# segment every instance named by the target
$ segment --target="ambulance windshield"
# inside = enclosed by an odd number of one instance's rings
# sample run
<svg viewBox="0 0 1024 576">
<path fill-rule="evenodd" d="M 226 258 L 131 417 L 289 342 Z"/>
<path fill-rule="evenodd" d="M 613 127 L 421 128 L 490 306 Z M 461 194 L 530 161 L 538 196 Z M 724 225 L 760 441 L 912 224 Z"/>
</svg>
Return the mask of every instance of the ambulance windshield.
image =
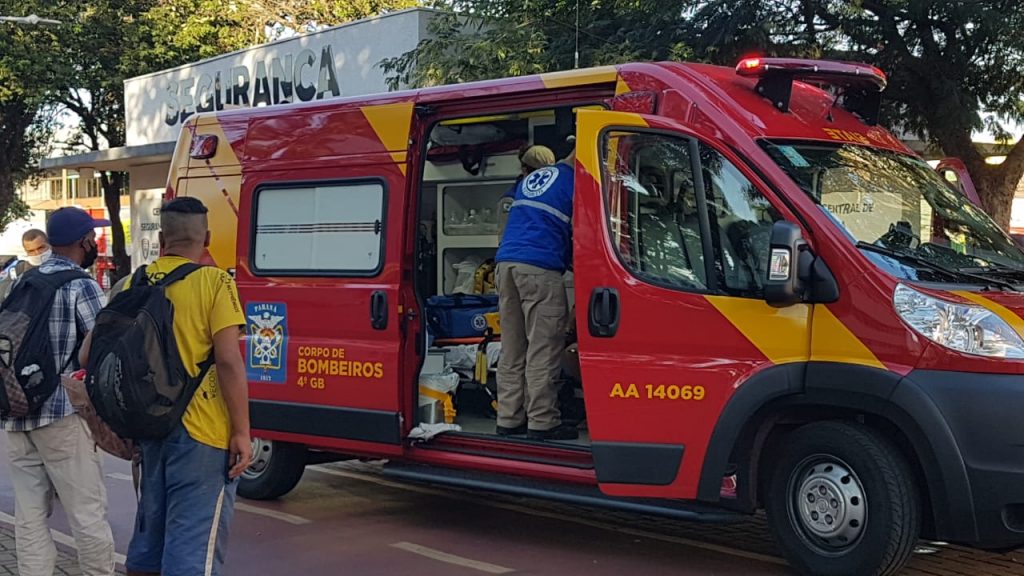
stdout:
<svg viewBox="0 0 1024 576">
<path fill-rule="evenodd" d="M 913 280 L 962 283 L 977 283 L 979 279 L 1002 284 L 1024 284 L 1024 253 L 984 212 L 961 194 L 952 190 L 930 166 L 919 158 L 887 151 L 849 144 L 793 143 L 765 143 L 765 150 L 862 250 L 871 259 L 897 276 Z"/>
</svg>

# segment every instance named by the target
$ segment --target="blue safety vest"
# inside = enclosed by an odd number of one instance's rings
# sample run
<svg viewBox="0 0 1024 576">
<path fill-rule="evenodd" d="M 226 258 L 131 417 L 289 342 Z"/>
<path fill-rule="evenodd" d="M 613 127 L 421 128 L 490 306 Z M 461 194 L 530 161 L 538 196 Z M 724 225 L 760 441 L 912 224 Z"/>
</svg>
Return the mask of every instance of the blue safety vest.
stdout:
<svg viewBox="0 0 1024 576">
<path fill-rule="evenodd" d="M 529 174 L 518 184 L 506 227 L 496 258 L 496 262 L 514 262 L 528 264 L 549 270 L 563 272 L 571 265 L 572 219 L 574 182 L 574 167 L 560 163 L 553 166 L 541 168 Z"/>
</svg>

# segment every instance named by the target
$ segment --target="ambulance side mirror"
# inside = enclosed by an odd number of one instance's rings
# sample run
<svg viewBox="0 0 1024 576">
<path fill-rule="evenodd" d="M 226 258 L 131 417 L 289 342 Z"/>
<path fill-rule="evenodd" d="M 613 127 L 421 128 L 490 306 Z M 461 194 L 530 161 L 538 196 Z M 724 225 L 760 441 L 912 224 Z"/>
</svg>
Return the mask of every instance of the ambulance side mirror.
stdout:
<svg viewBox="0 0 1024 576">
<path fill-rule="evenodd" d="M 836 279 L 823 259 L 814 255 L 803 238 L 801 229 L 796 225 L 786 220 L 773 223 L 769 245 L 769 267 L 764 289 L 766 303 L 772 306 L 783 307 L 803 302 L 812 303 L 826 303 L 835 302 L 839 297 L 839 288 Z"/>
<path fill-rule="evenodd" d="M 768 275 L 764 287 L 765 299 L 770 306 L 783 307 L 804 301 L 807 284 L 814 258 L 802 236 L 801 228 L 789 221 L 778 221 L 773 224 L 770 237 Z"/>
</svg>

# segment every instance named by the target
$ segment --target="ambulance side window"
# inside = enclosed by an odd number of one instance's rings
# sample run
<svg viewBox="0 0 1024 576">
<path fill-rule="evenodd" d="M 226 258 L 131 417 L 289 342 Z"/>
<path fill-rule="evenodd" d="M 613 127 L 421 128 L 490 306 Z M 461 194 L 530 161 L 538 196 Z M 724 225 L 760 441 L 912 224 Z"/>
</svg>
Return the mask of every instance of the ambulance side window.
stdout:
<svg viewBox="0 0 1024 576">
<path fill-rule="evenodd" d="M 385 189 L 382 181 L 358 181 L 266 186 L 256 190 L 252 262 L 253 269 L 257 274 L 288 275 L 345 275 L 368 276 L 377 274 L 382 266 Z"/>
<path fill-rule="evenodd" d="M 714 269 L 719 290 L 730 295 L 755 298 L 763 298 L 764 281 L 767 276 L 767 260 L 772 224 L 781 217 L 764 195 L 731 163 L 710 146 L 700 144 L 701 161 L 714 257 Z"/>
<path fill-rule="evenodd" d="M 622 262 L 637 276 L 655 284 L 686 291 L 707 291 L 706 272 L 697 209 L 689 140 L 656 134 L 612 132 L 606 136 L 603 176 L 614 246 L 618 248 Z"/>
<path fill-rule="evenodd" d="M 603 179 L 613 242 L 624 265 L 638 277 L 653 284 L 685 291 L 710 292 L 742 297 L 761 298 L 767 271 L 767 253 L 772 224 L 780 218 L 778 213 L 756 187 L 731 163 L 714 149 L 702 143 L 697 146 L 709 235 L 702 235 L 691 151 L 693 142 L 687 138 L 651 133 L 610 131 L 603 140 Z M 713 260 L 705 263 L 704 245 L 709 245 Z"/>
</svg>

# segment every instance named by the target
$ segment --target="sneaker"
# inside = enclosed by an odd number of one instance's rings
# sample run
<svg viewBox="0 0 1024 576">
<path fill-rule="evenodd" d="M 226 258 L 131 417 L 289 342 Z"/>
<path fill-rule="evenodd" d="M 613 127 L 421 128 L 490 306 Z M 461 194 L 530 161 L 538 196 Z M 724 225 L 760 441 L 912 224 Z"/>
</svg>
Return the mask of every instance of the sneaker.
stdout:
<svg viewBox="0 0 1024 576">
<path fill-rule="evenodd" d="M 724 477 L 722 483 L 720 491 L 720 497 L 726 499 L 737 499 L 737 478 L 735 474 Z"/>
<path fill-rule="evenodd" d="M 524 422 L 524 424 L 511 428 L 505 427 L 498 425 L 496 427 L 496 431 L 497 435 L 501 436 L 505 436 L 522 435 L 527 434 L 527 426 Z"/>
<path fill-rule="evenodd" d="M 575 427 L 564 424 L 549 430 L 536 430 L 530 429 L 527 433 L 527 437 L 532 440 L 576 440 L 579 436 L 579 432 Z"/>
</svg>

